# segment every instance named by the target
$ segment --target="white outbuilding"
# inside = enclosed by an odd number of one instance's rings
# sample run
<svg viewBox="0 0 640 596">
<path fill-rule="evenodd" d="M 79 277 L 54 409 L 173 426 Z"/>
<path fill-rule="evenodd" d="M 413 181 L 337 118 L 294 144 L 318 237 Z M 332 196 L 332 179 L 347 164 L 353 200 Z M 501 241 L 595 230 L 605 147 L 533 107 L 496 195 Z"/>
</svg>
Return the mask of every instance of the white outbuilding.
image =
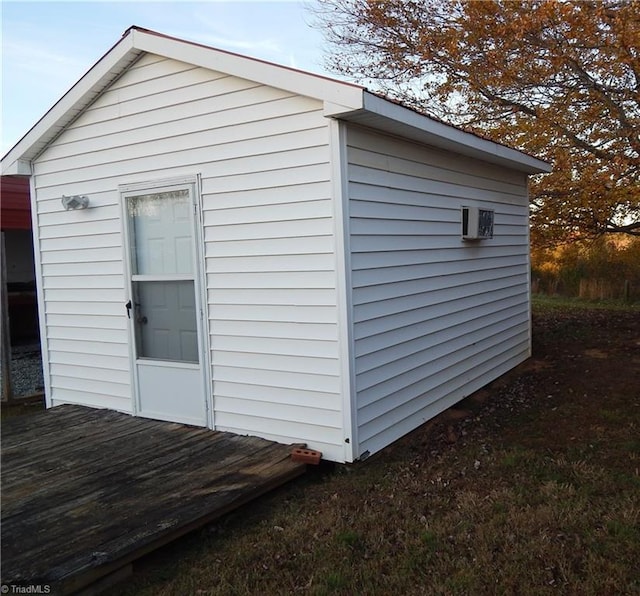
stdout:
<svg viewBox="0 0 640 596">
<path fill-rule="evenodd" d="M 523 153 L 456 129 L 350 84 L 132 27 L 43 117 L 2 160 L 2 173 L 30 177 L 41 338 L 47 407 L 69 402 L 291 443 L 305 443 L 331 461 L 350 462 L 374 453 L 525 360 L 531 353 L 529 269 L 528 175 L 550 171 L 547 164 Z"/>
</svg>

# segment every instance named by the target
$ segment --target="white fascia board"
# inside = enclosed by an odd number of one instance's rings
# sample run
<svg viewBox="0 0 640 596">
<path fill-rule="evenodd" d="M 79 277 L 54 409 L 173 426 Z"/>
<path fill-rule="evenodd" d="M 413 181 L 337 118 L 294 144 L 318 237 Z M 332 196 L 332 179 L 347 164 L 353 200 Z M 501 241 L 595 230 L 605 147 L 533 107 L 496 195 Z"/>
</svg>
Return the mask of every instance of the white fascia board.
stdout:
<svg viewBox="0 0 640 596">
<path fill-rule="evenodd" d="M 354 113 L 361 113 L 364 106 L 364 96 L 361 92 L 361 102 L 360 106 L 356 107 L 342 105 L 327 101 L 324 101 L 323 108 L 323 115 L 328 118 L 336 118 L 338 119 L 345 116 L 353 116 Z"/>
<path fill-rule="evenodd" d="M 31 174 L 30 162 L 74 119 L 110 84 L 118 77 L 127 66 L 137 59 L 139 53 L 134 49 L 131 35 L 126 35 L 93 66 L 26 134 L 2 159 L 0 163 L 2 174 L 11 174 L 22 170 L 24 176 Z M 25 168 L 28 163 L 28 174 Z"/>
<path fill-rule="evenodd" d="M 548 163 L 511 148 L 476 136 L 418 113 L 368 92 L 364 90 L 364 113 L 376 115 L 393 122 L 399 126 L 398 131 L 402 134 L 407 127 L 414 129 L 425 141 L 441 148 L 491 162 L 506 165 L 530 174 L 551 172 L 552 167 Z"/>
<path fill-rule="evenodd" d="M 343 106 L 350 110 L 362 108 L 364 89 L 360 86 L 301 71 L 291 68 L 193 43 L 134 29 L 132 33 L 134 47 L 140 50 L 227 74 L 298 94 Z"/>
<path fill-rule="evenodd" d="M 7 175 L 18 176 L 31 176 L 32 173 L 31 164 L 30 162 L 22 159 L 18 159 L 9 164 L 5 165 L 4 159 L 2 162 L 2 168 L 1 172 L 3 176 Z"/>
</svg>

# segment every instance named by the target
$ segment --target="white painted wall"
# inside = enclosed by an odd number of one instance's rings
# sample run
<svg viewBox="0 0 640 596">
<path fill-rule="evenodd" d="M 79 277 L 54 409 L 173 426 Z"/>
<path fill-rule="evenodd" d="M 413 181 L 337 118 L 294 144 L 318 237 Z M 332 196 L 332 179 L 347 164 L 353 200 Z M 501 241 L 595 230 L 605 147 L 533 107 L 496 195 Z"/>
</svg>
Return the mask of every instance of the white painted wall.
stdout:
<svg viewBox="0 0 640 596">
<path fill-rule="evenodd" d="M 332 201 L 328 121 L 322 116 L 322 103 L 249 81 L 153 55 L 145 55 L 70 125 L 34 163 L 38 210 L 38 240 L 41 251 L 52 403 L 79 403 L 132 411 L 132 393 L 128 356 L 124 274 L 118 185 L 200 173 L 210 344 L 216 428 L 289 442 L 305 442 L 334 459 L 343 458 Z M 59 200 L 62 195 L 87 194 L 92 202 L 89 210 L 64 212 Z"/>
<path fill-rule="evenodd" d="M 523 174 L 351 126 L 347 134 L 350 243 L 352 274 L 355 368 L 359 453 L 375 452 L 521 362 L 529 355 L 528 230 L 527 181 Z M 461 205 L 473 205 L 496 210 L 494 239 L 466 243 L 461 240 Z"/>
</svg>

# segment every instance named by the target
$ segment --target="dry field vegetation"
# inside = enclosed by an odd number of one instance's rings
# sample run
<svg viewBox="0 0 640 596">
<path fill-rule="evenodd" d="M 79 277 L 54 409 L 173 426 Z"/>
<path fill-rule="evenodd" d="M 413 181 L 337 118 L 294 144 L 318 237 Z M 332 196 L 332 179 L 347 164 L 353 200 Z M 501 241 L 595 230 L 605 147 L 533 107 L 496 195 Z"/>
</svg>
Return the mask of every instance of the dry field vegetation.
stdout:
<svg viewBox="0 0 640 596">
<path fill-rule="evenodd" d="M 573 594 L 577 595 L 640 594 L 640 309 L 595 306 L 547 300 L 534 306 L 534 358 L 517 370 L 365 462 L 350 466 L 320 466 L 298 481 L 153 554 L 136 565 L 132 579 L 114 592 L 127 595 L 269 594 Z"/>
</svg>

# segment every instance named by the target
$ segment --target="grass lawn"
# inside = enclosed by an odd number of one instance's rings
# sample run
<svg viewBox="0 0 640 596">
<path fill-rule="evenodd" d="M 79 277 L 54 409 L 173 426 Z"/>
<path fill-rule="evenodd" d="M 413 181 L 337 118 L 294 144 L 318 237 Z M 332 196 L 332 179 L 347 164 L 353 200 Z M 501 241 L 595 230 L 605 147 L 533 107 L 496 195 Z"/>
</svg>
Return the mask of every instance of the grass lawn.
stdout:
<svg viewBox="0 0 640 596">
<path fill-rule="evenodd" d="M 588 595 L 640 594 L 640 312 L 638 308 L 549 299 L 534 300 L 534 357 L 516 370 L 368 460 L 351 466 L 320 465 L 302 478 L 137 562 L 131 579 L 108 593 L 125 595 L 360 594 L 382 595 L 441 594 L 557 594 Z"/>
<path fill-rule="evenodd" d="M 459 406 L 458 410 L 429 423 L 370 459 L 352 466 L 321 466 L 300 480 L 140 561 L 131 580 L 115 592 L 129 595 L 239 594 L 573 594 L 577 595 L 640 594 L 640 311 L 633 308 L 592 308 L 588 305 L 542 300 L 534 303 L 534 358 Z"/>
</svg>

